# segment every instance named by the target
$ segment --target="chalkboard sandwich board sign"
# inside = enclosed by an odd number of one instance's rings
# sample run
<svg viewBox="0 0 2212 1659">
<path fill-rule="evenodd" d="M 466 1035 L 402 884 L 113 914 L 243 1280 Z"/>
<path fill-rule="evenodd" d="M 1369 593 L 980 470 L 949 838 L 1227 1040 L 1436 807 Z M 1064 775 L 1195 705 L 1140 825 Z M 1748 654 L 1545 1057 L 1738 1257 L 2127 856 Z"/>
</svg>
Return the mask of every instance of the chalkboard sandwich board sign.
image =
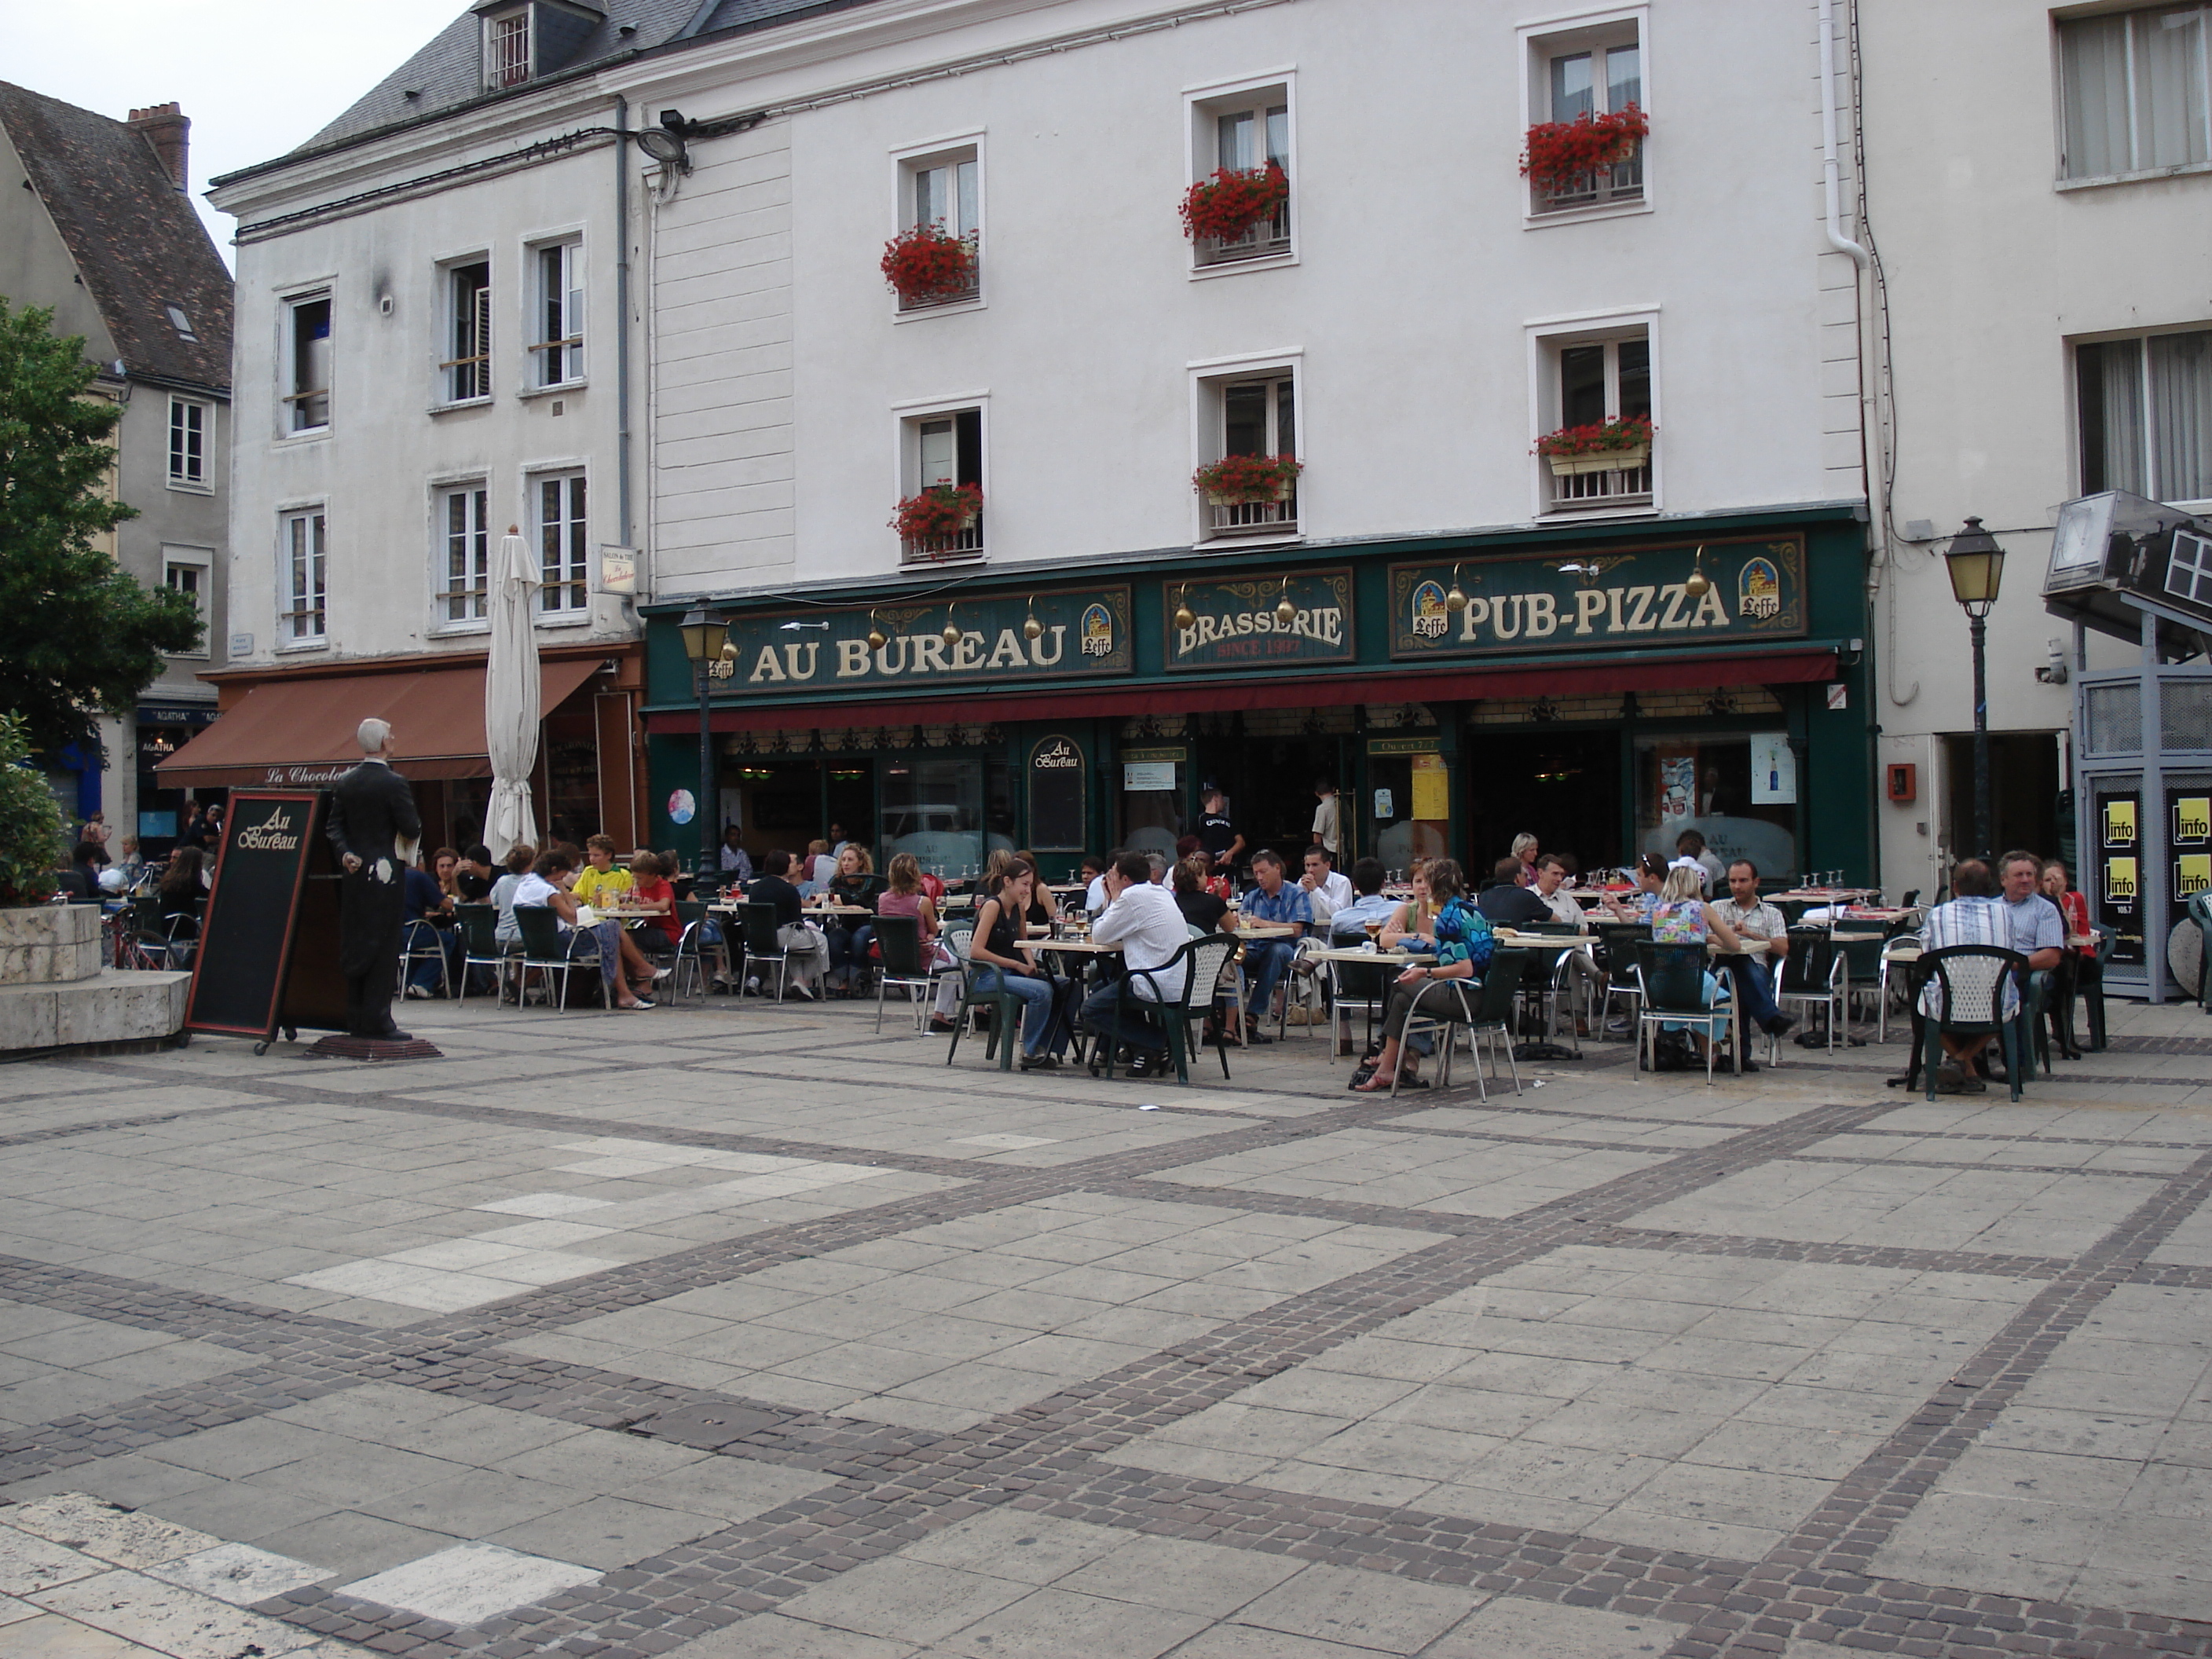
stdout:
<svg viewBox="0 0 2212 1659">
<path fill-rule="evenodd" d="M 312 994 L 315 973 L 295 973 L 295 949 L 336 957 L 334 888 L 322 904 L 307 904 L 311 875 L 334 873 L 333 860 L 323 829 L 328 797 L 319 790 L 240 790 L 234 791 L 195 957 L 185 1024 L 189 1030 L 254 1036 L 265 1047 L 279 1029 L 305 1024 L 344 1028 L 342 1012 L 333 1022 L 326 1010 L 301 1006 L 303 988 L 309 1004 L 327 1000 Z M 302 916 L 327 911 L 328 923 L 302 930 Z"/>
</svg>

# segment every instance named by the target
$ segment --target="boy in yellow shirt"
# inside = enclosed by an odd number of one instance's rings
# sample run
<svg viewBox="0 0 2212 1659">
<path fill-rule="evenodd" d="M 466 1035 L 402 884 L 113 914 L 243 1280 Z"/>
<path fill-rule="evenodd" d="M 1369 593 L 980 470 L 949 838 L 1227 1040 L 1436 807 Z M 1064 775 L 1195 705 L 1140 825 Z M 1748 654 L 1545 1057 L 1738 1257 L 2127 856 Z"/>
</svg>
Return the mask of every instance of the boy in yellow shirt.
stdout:
<svg viewBox="0 0 2212 1659">
<path fill-rule="evenodd" d="M 601 905 L 618 903 L 632 889 L 633 878 L 630 871 L 615 863 L 616 848 L 611 836 L 594 834 L 586 843 L 587 866 L 579 873 L 571 891 L 578 902 Z"/>
</svg>

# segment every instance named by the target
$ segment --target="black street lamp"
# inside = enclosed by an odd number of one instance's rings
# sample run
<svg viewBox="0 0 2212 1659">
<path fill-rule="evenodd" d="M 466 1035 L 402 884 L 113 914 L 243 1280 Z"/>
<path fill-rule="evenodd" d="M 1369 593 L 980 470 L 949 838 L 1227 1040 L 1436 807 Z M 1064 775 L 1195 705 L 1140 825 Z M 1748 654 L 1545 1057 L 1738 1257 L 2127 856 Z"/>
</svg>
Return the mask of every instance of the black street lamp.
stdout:
<svg viewBox="0 0 2212 1659">
<path fill-rule="evenodd" d="M 1985 620 L 1998 598 L 2005 551 L 1977 517 L 1968 517 L 1962 531 L 1953 538 L 1944 555 L 1954 596 L 1969 617 L 1973 678 L 1975 857 L 1992 857 L 1990 761 L 1987 714 L 1984 635 Z"/>
<path fill-rule="evenodd" d="M 727 651 L 728 621 L 719 611 L 700 604 L 684 614 L 678 627 L 686 653 L 694 667 L 699 701 L 699 783 L 696 809 L 702 845 L 696 885 L 702 890 L 712 884 L 719 859 L 719 840 L 716 826 L 719 798 L 710 727 L 711 668 Z"/>
</svg>

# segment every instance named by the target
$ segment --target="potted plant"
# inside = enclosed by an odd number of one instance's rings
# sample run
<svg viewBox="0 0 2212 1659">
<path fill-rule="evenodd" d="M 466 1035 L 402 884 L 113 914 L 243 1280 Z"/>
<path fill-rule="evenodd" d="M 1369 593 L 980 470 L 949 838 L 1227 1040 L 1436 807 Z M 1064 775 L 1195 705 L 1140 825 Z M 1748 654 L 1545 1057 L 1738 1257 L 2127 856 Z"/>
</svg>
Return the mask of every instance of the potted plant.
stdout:
<svg viewBox="0 0 2212 1659">
<path fill-rule="evenodd" d="M 1222 169 L 1190 186 L 1179 209 L 1188 239 L 1208 238 L 1226 241 L 1242 237 L 1255 226 L 1271 218 L 1288 198 L 1288 178 L 1280 165 L 1272 163 L 1257 169 Z"/>
<path fill-rule="evenodd" d="M 975 289 L 979 252 L 975 237 L 957 236 L 939 223 L 914 227 L 887 243 L 878 268 L 903 304 L 927 303 L 961 297 Z"/>
<path fill-rule="evenodd" d="M 1629 103 L 1618 111 L 1599 115 L 1585 113 L 1571 121 L 1540 123 L 1528 129 L 1520 172 L 1542 191 L 1558 192 L 1572 189 L 1578 179 L 1630 159 L 1650 130 L 1647 117 L 1635 103 Z"/>
<path fill-rule="evenodd" d="M 1303 469 L 1303 463 L 1291 455 L 1231 455 L 1200 466 L 1193 477 L 1194 487 L 1205 495 L 1209 504 L 1218 507 L 1287 501 Z"/>
<path fill-rule="evenodd" d="M 983 493 L 977 483 L 932 485 L 900 501 L 891 524 L 906 543 L 921 551 L 941 553 L 951 550 L 955 538 L 976 522 L 983 506 Z"/>
<path fill-rule="evenodd" d="M 15 714 L 0 714 L 0 908 L 46 905 L 58 885 L 57 872 L 69 858 L 66 827 L 59 805 L 44 777 L 32 768 L 23 720 Z"/>
<path fill-rule="evenodd" d="M 1546 459 L 1553 475 L 1561 477 L 1632 469 L 1642 466 L 1649 458 L 1656 429 L 1648 416 L 1634 416 L 1557 429 L 1538 439 L 1534 452 Z"/>
</svg>

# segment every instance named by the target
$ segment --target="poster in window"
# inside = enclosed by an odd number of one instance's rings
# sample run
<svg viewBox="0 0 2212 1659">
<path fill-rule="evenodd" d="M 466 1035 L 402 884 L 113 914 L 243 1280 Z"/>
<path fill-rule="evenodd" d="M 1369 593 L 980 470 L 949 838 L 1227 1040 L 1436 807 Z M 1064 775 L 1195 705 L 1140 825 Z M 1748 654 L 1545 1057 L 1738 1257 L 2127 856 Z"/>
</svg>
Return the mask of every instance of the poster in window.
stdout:
<svg viewBox="0 0 2212 1659">
<path fill-rule="evenodd" d="M 1697 763 L 1695 750 L 1662 752 L 1656 757 L 1658 770 L 1657 794 L 1659 815 L 1662 825 L 1692 817 L 1696 813 Z"/>
<path fill-rule="evenodd" d="M 1374 816 L 1379 820 L 1387 821 L 1395 817 L 1395 801 L 1393 789 L 1387 787 L 1379 787 L 1374 790 Z"/>
<path fill-rule="evenodd" d="M 2212 839 L 2212 796 L 2197 795 L 2174 798 L 2172 804 L 2172 842 L 2176 847 L 2204 845 Z"/>
<path fill-rule="evenodd" d="M 1753 805 L 1796 805 L 1797 797 L 1795 756 L 1785 733 L 1753 733 L 1750 738 L 1751 788 L 1750 799 Z"/>
<path fill-rule="evenodd" d="M 2184 903 L 2192 895 L 2212 890 L 2212 854 L 2185 854 L 2177 855 L 2176 865 L 2175 895 L 2177 902 Z"/>
<path fill-rule="evenodd" d="M 2139 896 L 2138 861 L 2133 856 L 2107 855 L 2104 860 L 2104 897 L 2108 905 L 2132 908 Z"/>
<path fill-rule="evenodd" d="M 1449 775 L 1442 755 L 1418 755 L 1412 757 L 1412 817 L 1418 820 L 1442 821 L 1449 817 Z"/>
<path fill-rule="evenodd" d="M 1128 793 L 1175 790 L 1176 763 L 1171 762 L 1127 762 L 1124 763 L 1124 792 Z"/>
<path fill-rule="evenodd" d="M 2132 797 L 2115 797 L 2106 799 L 2103 809 L 2103 843 L 2108 847 L 2135 845 L 2137 836 L 2137 804 Z"/>
</svg>

